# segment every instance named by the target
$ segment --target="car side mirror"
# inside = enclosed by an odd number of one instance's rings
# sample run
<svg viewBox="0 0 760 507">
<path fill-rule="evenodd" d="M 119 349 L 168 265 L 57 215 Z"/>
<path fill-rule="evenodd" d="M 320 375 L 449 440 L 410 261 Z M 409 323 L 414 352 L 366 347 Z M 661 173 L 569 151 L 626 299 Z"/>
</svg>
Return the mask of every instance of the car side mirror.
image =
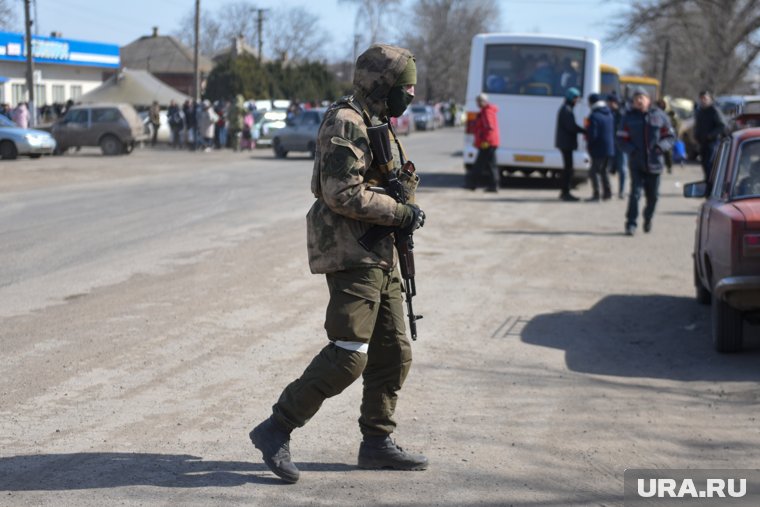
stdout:
<svg viewBox="0 0 760 507">
<path fill-rule="evenodd" d="M 292 120 L 294 119 L 287 118 L 285 121 L 286 126 L 287 126 L 291 127 L 295 125 L 295 122 Z"/>
<path fill-rule="evenodd" d="M 691 198 L 703 198 L 707 196 L 708 188 L 707 182 L 703 181 L 695 182 L 684 185 L 683 193 L 684 197 Z"/>
</svg>

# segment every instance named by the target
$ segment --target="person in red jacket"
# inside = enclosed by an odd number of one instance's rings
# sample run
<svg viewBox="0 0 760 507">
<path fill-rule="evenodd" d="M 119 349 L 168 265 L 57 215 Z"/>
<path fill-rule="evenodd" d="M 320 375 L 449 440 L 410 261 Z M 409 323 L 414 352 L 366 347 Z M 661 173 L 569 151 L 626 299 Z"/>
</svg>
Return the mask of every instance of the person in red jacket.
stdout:
<svg viewBox="0 0 760 507">
<path fill-rule="evenodd" d="M 473 169 L 466 173 L 466 182 L 465 187 L 471 190 L 475 190 L 480 174 L 487 174 L 489 181 L 485 191 L 490 192 L 497 192 L 499 184 L 499 171 L 496 161 L 495 153 L 499 143 L 499 133 L 497 117 L 497 107 L 489 103 L 487 95 L 481 93 L 476 97 L 476 102 L 480 110 L 475 120 L 474 131 L 474 146 L 479 150 Z"/>
</svg>

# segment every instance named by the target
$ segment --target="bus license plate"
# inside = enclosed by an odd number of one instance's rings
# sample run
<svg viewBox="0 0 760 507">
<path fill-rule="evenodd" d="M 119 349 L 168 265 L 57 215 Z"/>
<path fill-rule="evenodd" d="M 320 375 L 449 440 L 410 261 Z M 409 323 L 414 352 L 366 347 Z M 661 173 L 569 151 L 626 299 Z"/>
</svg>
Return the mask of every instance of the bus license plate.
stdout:
<svg viewBox="0 0 760 507">
<path fill-rule="evenodd" d="M 537 155 L 520 155 L 518 154 L 513 157 L 515 162 L 541 163 L 545 162 L 544 161 L 544 157 Z"/>
</svg>

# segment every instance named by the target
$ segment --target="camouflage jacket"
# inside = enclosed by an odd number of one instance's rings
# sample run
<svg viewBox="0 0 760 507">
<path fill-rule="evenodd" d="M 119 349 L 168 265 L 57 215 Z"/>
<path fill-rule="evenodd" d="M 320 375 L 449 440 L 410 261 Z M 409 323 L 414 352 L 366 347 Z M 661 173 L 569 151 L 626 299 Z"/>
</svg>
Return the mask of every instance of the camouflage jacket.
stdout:
<svg viewBox="0 0 760 507">
<path fill-rule="evenodd" d="M 358 239 L 375 224 L 399 226 L 403 215 L 402 206 L 391 197 L 371 191 L 368 186 L 385 185 L 387 177 L 374 166 L 367 133 L 367 124 L 372 122 L 371 118 L 384 118 L 386 114 L 385 98 L 412 56 L 407 50 L 386 45 L 374 45 L 359 58 L 354 79 L 355 93 L 350 99 L 354 107 L 345 99 L 333 105 L 326 113 L 318 134 L 311 188 L 316 200 L 307 214 L 307 245 L 310 268 L 313 273 L 329 273 L 358 267 L 373 266 L 390 269 L 396 264 L 396 257 L 392 235 L 380 241 L 371 252 L 366 251 L 358 244 Z M 400 167 L 398 148 L 393 142 L 394 166 Z"/>
</svg>

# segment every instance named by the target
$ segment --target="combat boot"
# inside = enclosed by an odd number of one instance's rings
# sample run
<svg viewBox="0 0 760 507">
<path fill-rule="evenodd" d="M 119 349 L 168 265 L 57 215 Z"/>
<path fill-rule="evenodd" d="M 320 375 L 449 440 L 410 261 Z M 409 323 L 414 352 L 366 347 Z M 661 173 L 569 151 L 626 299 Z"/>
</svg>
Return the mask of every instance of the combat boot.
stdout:
<svg viewBox="0 0 760 507">
<path fill-rule="evenodd" d="M 298 481 L 300 474 L 296 466 L 292 463 L 289 447 L 290 433 L 278 426 L 270 417 L 253 429 L 249 434 L 249 436 L 254 446 L 262 452 L 263 460 L 273 473 L 288 483 L 295 483 Z"/>
<path fill-rule="evenodd" d="M 388 436 L 365 436 L 360 446 L 358 461 L 359 468 L 366 469 L 422 470 L 428 469 L 428 461 L 425 456 L 418 454 L 412 454 L 405 451 L 400 447 Z"/>
</svg>

